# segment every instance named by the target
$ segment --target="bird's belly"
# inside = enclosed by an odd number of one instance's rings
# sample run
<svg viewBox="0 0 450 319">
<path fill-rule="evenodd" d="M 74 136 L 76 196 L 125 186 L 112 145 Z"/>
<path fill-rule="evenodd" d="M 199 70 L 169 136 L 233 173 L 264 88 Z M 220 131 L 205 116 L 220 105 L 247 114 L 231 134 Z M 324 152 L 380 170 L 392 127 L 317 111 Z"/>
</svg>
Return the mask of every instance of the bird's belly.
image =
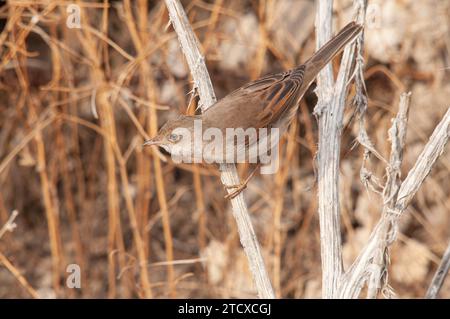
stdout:
<svg viewBox="0 0 450 319">
<path fill-rule="evenodd" d="M 256 138 L 246 140 L 246 142 L 237 143 L 234 139 L 226 137 L 224 145 L 206 145 L 203 149 L 202 153 L 204 161 L 208 163 L 260 163 L 265 164 L 271 162 L 274 156 L 278 156 L 278 151 L 279 137 L 278 130 L 275 131 L 278 133 L 261 134 Z"/>
</svg>

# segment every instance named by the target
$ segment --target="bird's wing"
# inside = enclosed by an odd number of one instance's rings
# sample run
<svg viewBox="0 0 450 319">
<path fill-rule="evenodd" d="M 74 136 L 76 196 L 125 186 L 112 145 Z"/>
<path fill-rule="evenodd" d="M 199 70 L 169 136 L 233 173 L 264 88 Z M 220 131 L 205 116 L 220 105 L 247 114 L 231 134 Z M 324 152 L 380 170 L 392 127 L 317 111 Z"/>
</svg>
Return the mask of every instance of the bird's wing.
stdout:
<svg viewBox="0 0 450 319">
<path fill-rule="evenodd" d="M 255 128 L 267 127 L 279 120 L 284 113 L 290 110 L 296 110 L 297 104 L 304 92 L 303 85 L 303 79 L 305 67 L 303 65 L 295 69 L 281 73 L 267 76 L 249 83 L 230 94 L 230 98 L 235 97 L 239 99 L 241 98 L 250 97 L 251 103 L 257 103 L 261 105 L 255 117 L 256 123 Z M 240 106 L 245 108 L 245 105 Z"/>
</svg>

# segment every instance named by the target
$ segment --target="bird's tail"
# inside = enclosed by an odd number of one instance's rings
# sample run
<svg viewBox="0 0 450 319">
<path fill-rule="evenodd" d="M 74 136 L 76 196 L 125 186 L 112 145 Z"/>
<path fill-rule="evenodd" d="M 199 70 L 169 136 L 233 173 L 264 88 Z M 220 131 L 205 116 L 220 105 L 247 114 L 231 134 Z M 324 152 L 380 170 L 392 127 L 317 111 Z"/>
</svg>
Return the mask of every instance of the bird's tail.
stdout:
<svg viewBox="0 0 450 319">
<path fill-rule="evenodd" d="M 334 37 L 330 40 L 324 45 L 308 60 L 305 63 L 306 68 L 305 73 L 305 79 L 309 82 L 313 80 L 317 75 L 323 67 L 339 53 L 345 46 L 347 44 L 354 40 L 359 34 L 363 28 L 362 26 L 354 22 L 350 22 Z"/>
</svg>

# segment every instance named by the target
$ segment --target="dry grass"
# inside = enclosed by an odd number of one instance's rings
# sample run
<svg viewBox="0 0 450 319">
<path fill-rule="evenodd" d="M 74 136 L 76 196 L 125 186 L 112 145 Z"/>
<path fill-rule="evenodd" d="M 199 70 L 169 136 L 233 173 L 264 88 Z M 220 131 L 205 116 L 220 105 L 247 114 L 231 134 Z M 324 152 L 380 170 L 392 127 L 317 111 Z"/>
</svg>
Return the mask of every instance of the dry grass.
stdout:
<svg viewBox="0 0 450 319">
<path fill-rule="evenodd" d="M 194 112 L 199 99 L 190 96 L 191 80 L 174 32 L 168 25 L 168 16 L 163 1 L 73 1 L 81 6 L 81 30 L 66 27 L 68 1 L 11 1 L 0 9 L 3 26 L 0 38 L 0 229 L 14 210 L 18 210 L 17 227 L 0 237 L 0 297 L 251 297 L 255 295 L 253 283 L 217 170 L 213 166 L 176 164 L 156 149 L 142 149 L 143 138 L 153 135 L 164 121 L 178 112 Z M 368 134 L 380 154 L 388 159 L 390 150 L 387 132 L 396 113 L 400 94 L 412 90 L 408 132 L 404 154 L 403 176 L 408 172 L 449 103 L 450 5 L 437 0 L 421 3 L 414 1 L 395 1 L 395 11 L 379 12 L 381 24 L 366 29 L 365 76 L 369 100 L 367 122 Z M 321 281 L 317 197 L 313 160 L 316 153 L 317 124 L 312 114 L 316 99 L 312 91 L 302 103 L 297 120 L 282 141 L 280 170 L 273 176 L 257 176 L 251 180 L 245 196 L 277 297 L 294 298 L 319 297 Z M 290 68 L 305 60 L 314 50 L 313 28 L 314 8 L 310 1 L 245 1 L 182 1 L 202 47 L 218 98 L 244 83 L 261 75 Z M 392 247 L 389 282 L 399 297 L 423 297 L 450 237 L 450 158 L 447 150 L 435 166 L 400 223 L 400 240 Z M 359 180 L 364 150 L 354 144 L 358 131 L 357 121 L 351 121 L 354 109 L 348 103 L 341 152 L 341 209 L 345 267 L 349 265 L 365 243 L 382 210 L 382 202 L 375 185 L 370 190 Z M 82 272 L 82 289 L 66 288 L 66 266 L 73 263 L 80 265 Z M 365 164 L 372 173 L 372 181 L 385 182 L 385 162 L 372 156 Z M 351 11 L 347 0 L 335 1 L 336 29 L 345 24 Z M 440 296 L 450 298 L 450 284 L 447 280 Z M 238 168 L 241 176 L 246 176 L 249 168 L 244 164 Z M 397 19 L 391 19 L 392 12 L 398 12 Z"/>
</svg>

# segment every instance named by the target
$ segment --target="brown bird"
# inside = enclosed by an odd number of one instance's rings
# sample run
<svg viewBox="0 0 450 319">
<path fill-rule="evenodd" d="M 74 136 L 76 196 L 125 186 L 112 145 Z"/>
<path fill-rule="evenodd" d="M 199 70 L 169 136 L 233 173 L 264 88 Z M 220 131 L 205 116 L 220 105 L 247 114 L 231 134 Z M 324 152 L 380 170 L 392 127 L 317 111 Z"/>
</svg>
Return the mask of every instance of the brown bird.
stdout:
<svg viewBox="0 0 450 319">
<path fill-rule="evenodd" d="M 301 99 L 322 68 L 348 44 L 356 38 L 362 30 L 362 26 L 351 22 L 303 64 L 294 69 L 281 73 L 266 76 L 242 86 L 214 104 L 200 115 L 194 116 L 179 115 L 176 119 L 166 122 L 156 136 L 146 141 L 143 145 L 158 145 L 176 157 L 181 158 L 185 161 L 216 163 L 259 162 L 254 155 L 259 152 L 253 152 L 256 147 L 262 143 L 260 129 L 279 129 L 277 136 L 281 136 L 285 132 L 296 113 Z M 227 129 L 239 129 L 245 133 L 254 128 L 256 134 L 247 133 L 243 139 L 227 133 Z M 245 186 L 246 182 L 235 191 L 228 197 L 235 197 Z M 270 132 L 265 135 L 263 143 L 267 143 L 272 136 Z M 220 133 L 226 138 L 218 145 L 217 137 Z M 200 142 L 194 128 L 200 124 Z M 275 145 L 272 140 L 271 149 Z M 236 158 L 244 154 L 240 159 Z"/>
</svg>

